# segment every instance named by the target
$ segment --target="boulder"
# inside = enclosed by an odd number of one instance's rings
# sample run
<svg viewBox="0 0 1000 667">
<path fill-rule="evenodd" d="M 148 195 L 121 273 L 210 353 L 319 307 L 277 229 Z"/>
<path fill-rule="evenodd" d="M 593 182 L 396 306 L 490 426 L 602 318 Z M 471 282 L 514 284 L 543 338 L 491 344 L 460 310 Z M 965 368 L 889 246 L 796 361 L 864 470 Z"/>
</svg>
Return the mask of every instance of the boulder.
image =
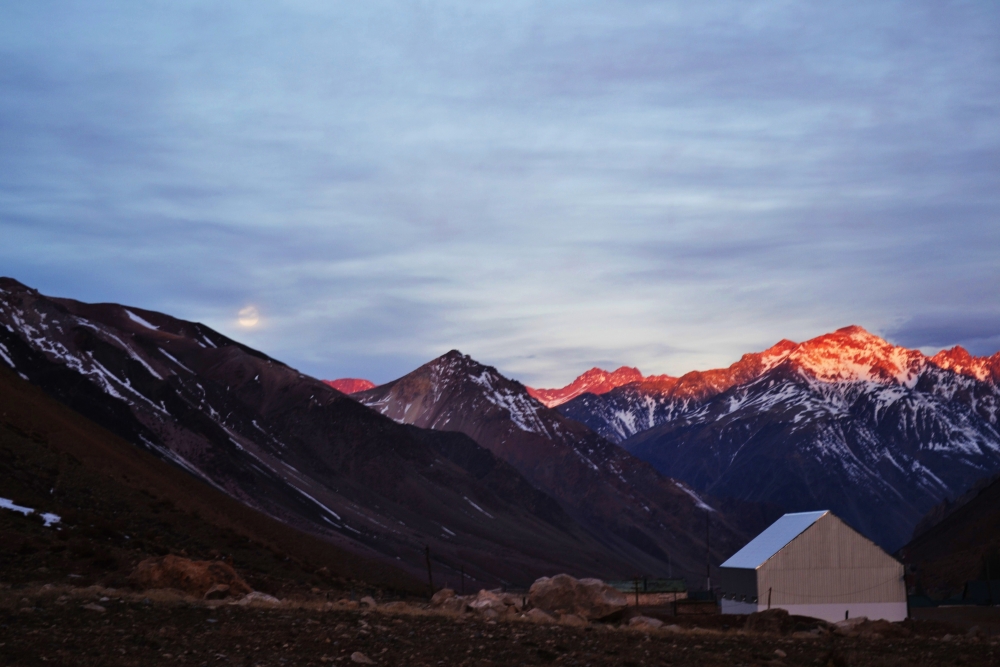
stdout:
<svg viewBox="0 0 1000 667">
<path fill-rule="evenodd" d="M 558 623 L 561 625 L 571 627 L 585 627 L 589 625 L 588 621 L 582 617 L 576 614 L 564 614 L 559 618 Z"/>
<path fill-rule="evenodd" d="M 468 606 L 479 613 L 484 614 L 488 609 L 499 614 L 506 612 L 507 605 L 501 595 L 491 591 L 484 590 L 480 590 L 476 597 L 469 602 Z"/>
<path fill-rule="evenodd" d="M 466 599 L 458 596 L 454 596 L 447 599 L 442 602 L 439 608 L 446 612 L 458 614 L 465 613 L 468 607 Z"/>
<path fill-rule="evenodd" d="M 752 632 L 782 634 L 791 629 L 792 623 L 788 611 L 784 609 L 775 608 L 767 610 L 752 613 L 747 616 L 745 627 L 745 631 Z"/>
<path fill-rule="evenodd" d="M 250 593 L 252 589 L 229 565 L 221 561 L 196 561 L 172 555 L 147 559 L 139 563 L 129 577 L 130 584 L 141 589 L 175 589 L 201 598 L 218 586 L 229 586 L 225 593 L 229 596 L 240 596 Z"/>
<path fill-rule="evenodd" d="M 529 601 L 533 607 L 555 614 L 574 614 L 588 620 L 594 620 L 606 618 L 624 610 L 628 603 L 625 595 L 597 579 L 577 579 L 565 574 L 560 574 L 550 578 L 544 577 L 534 582 L 529 590 Z"/>
<path fill-rule="evenodd" d="M 455 597 L 455 591 L 450 589 L 446 588 L 438 591 L 433 595 L 430 601 L 431 606 L 436 607 L 442 606 L 446 601 Z"/>
<path fill-rule="evenodd" d="M 524 614 L 525 619 L 535 623 L 546 624 L 554 623 L 556 619 L 551 615 L 540 609 L 534 608 Z"/>
</svg>

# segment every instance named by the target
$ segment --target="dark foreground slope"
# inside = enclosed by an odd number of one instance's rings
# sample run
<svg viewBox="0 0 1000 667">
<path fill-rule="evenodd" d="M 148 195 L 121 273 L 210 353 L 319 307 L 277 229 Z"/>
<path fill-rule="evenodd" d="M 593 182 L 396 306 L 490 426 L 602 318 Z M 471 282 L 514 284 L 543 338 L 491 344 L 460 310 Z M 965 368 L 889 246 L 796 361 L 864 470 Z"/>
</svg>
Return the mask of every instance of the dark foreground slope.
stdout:
<svg viewBox="0 0 1000 667">
<path fill-rule="evenodd" d="M 5 582 L 54 581 L 81 584 L 97 582 L 119 586 L 139 559 L 170 553 L 186 554 L 193 558 L 230 557 L 256 589 L 277 592 L 289 584 L 345 587 L 358 580 L 399 591 L 424 591 L 423 584 L 396 567 L 339 549 L 323 539 L 298 531 L 252 509 L 150 453 L 136 447 L 62 405 L 0 365 L 0 496 L 37 511 L 29 516 L 0 508 L 0 580 Z M 62 517 L 60 522 L 45 528 L 39 514 L 52 513 Z"/>
<path fill-rule="evenodd" d="M 419 577 L 425 570 L 425 544 L 444 578 L 454 581 L 460 568 L 480 583 L 531 583 L 537 576 L 563 570 L 579 574 L 600 574 L 616 568 L 617 555 L 589 535 L 550 498 L 532 487 L 518 472 L 464 435 L 428 432 L 395 423 L 322 383 L 200 325 L 157 313 L 108 304 L 90 304 L 46 297 L 9 279 L 0 281 L 0 361 L 52 396 L 135 445 L 143 447 L 251 507 L 366 558 L 391 560 Z"/>
<path fill-rule="evenodd" d="M 558 500 L 568 513 L 618 552 L 627 577 L 635 573 L 665 574 L 671 569 L 691 577 L 693 581 L 704 581 L 706 547 L 706 521 L 712 521 L 712 555 L 716 563 L 729 556 L 750 538 L 726 516 L 707 504 L 685 485 L 659 474 L 655 469 L 580 424 L 543 405 L 529 395 L 524 386 L 454 350 L 399 379 L 352 396 L 397 421 L 437 430 L 465 433 L 521 472 L 532 484 Z"/>
<path fill-rule="evenodd" d="M 923 527 L 921 533 L 898 552 L 904 563 L 914 566 L 917 580 L 922 588 L 928 591 L 954 594 L 962 591 L 965 582 L 975 579 L 984 579 L 988 575 L 993 579 L 1000 579 L 1000 479 L 995 479 L 946 515 L 938 507 L 929 515 L 944 514 L 938 521 L 929 527 Z"/>
<path fill-rule="evenodd" d="M 495 665 L 550 665 L 619 667 L 680 665 L 696 667 L 731 667 L 735 665 L 891 667 L 995 666 L 1000 650 L 990 637 L 968 639 L 963 630 L 943 623 L 907 621 L 865 636 L 786 636 L 743 631 L 744 617 L 698 615 L 664 618 L 675 628 L 649 631 L 595 624 L 585 627 L 534 624 L 522 621 L 496 622 L 415 612 L 326 610 L 319 603 L 267 609 L 199 604 L 144 604 L 141 598 L 107 590 L 0 591 L 0 663 L 7 667 L 65 665 L 84 667 L 145 667 L 156 665 L 314 666 L 359 664 L 358 652 L 374 664 L 389 667 L 452 665 L 459 667 L 487 667 Z M 81 608 L 84 604 L 104 606 L 104 613 Z M 800 626 L 789 622 L 789 631 Z"/>
</svg>

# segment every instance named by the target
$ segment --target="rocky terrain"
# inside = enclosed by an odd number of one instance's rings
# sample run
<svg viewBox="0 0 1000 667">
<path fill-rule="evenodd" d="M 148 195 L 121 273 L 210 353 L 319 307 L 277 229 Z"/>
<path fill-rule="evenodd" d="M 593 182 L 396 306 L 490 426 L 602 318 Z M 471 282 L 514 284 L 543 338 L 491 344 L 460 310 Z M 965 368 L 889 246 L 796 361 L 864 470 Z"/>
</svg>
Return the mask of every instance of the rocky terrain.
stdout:
<svg viewBox="0 0 1000 667">
<path fill-rule="evenodd" d="M 658 627 L 623 620 L 579 626 L 537 622 L 527 619 L 489 620 L 476 613 L 454 614 L 415 601 L 337 600 L 338 591 L 315 589 L 283 599 L 245 604 L 197 600 L 171 591 L 135 591 L 97 587 L 77 588 L 51 584 L 20 587 L 0 586 L 0 664 L 15 666 L 61 664 L 114 666 L 177 665 L 345 665 L 432 666 L 444 664 L 484 667 L 495 665 L 719 665 L 788 665 L 881 666 L 994 665 L 1000 657 L 1000 647 L 994 630 L 968 630 L 941 622 L 909 621 L 899 624 L 863 624 L 819 632 L 817 624 L 787 619 L 711 616 L 669 617 Z M 633 616 L 652 611 L 631 609 Z"/>
<path fill-rule="evenodd" d="M 554 389 L 538 389 L 526 386 L 527 393 L 547 407 L 556 407 L 584 394 L 600 395 L 608 392 L 618 387 L 631 383 L 656 380 L 656 378 L 644 378 L 640 371 L 635 368 L 622 366 L 611 373 L 595 367 L 578 376 L 575 380 L 565 387 Z"/>
</svg>

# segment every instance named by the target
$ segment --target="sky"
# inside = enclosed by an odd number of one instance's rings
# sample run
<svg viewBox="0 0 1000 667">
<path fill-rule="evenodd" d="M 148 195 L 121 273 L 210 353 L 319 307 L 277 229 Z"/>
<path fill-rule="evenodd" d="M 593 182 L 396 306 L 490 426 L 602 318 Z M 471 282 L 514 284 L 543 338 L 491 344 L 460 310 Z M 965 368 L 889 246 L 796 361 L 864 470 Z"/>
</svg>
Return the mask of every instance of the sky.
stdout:
<svg viewBox="0 0 1000 667">
<path fill-rule="evenodd" d="M 996 2 L 523 2 L 328 2 L 38 2 L 0 5 L 0 273 L 55 296 L 123 303 L 205 323 L 311 375 L 388 381 L 455 347 L 534 387 L 563 385 L 588 367 L 630 365 L 655 375 L 723 366 L 785 338 L 799 341 L 852 324 L 926 352 L 960 343 L 979 355 L 1000 351 L 1000 4 Z"/>
</svg>

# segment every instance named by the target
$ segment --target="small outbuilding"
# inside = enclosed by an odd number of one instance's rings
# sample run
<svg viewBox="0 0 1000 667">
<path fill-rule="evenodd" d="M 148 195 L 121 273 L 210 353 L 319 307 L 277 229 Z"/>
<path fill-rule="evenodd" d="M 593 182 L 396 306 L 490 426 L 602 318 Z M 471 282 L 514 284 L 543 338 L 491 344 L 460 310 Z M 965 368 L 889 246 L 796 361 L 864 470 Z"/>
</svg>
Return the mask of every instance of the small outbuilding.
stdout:
<svg viewBox="0 0 1000 667">
<path fill-rule="evenodd" d="M 833 622 L 859 616 L 896 622 L 908 617 L 903 565 L 829 511 L 817 511 L 785 514 L 720 566 L 722 613 L 746 614 L 773 608 L 783 608 L 791 614 L 818 618 Z"/>
</svg>

